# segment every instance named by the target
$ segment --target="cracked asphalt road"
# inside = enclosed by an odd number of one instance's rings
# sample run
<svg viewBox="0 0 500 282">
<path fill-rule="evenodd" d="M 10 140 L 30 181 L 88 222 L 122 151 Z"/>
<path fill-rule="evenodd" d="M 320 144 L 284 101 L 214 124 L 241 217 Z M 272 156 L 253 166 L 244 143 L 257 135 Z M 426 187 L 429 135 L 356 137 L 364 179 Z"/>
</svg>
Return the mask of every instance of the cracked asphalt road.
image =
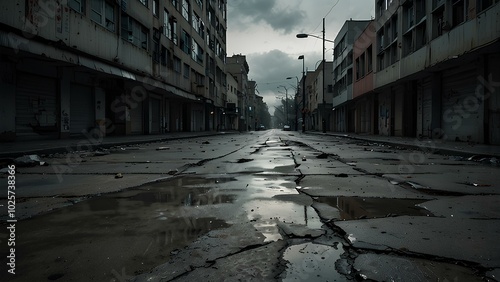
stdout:
<svg viewBox="0 0 500 282">
<path fill-rule="evenodd" d="M 51 165 L 17 169 L 18 208 L 21 219 L 17 224 L 18 274 L 8 281 L 89 281 L 344 281 L 368 279 L 378 281 L 453 281 L 496 280 L 500 274 L 500 248 L 496 242 L 500 232 L 498 205 L 499 185 L 497 178 L 500 167 L 458 160 L 452 157 L 339 138 L 270 130 L 248 134 L 235 134 L 110 148 L 109 153 L 77 152 L 42 157 Z M 3 228 L 0 243 L 4 245 L 7 234 Z M 482 183 L 474 188 L 467 183 Z M 124 177 L 114 178 L 119 173 Z"/>
</svg>

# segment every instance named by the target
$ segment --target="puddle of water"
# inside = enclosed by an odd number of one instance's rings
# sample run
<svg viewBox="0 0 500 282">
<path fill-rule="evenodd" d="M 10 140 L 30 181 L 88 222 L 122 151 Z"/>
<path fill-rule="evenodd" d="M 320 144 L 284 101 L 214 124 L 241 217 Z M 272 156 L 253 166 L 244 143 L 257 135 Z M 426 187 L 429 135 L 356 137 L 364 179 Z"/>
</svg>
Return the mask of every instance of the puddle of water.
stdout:
<svg viewBox="0 0 500 282">
<path fill-rule="evenodd" d="M 309 206 L 305 206 L 290 202 L 270 200 L 252 200 L 254 201 L 247 202 L 244 207 L 247 211 L 249 221 L 253 222 L 254 227 L 266 237 L 265 242 L 271 241 L 275 241 L 282 238 L 278 226 L 279 221 L 289 224 L 304 226 L 310 229 L 321 229 L 323 224 L 315 210 Z"/>
<path fill-rule="evenodd" d="M 340 257 L 344 251 L 340 248 L 337 249 L 333 247 L 320 244 L 310 243 L 302 243 L 304 244 L 293 245 L 287 248 L 283 254 L 283 258 L 288 261 L 286 270 L 282 275 L 282 281 L 347 281 L 346 277 L 341 275 L 334 269 L 336 261 L 340 259 Z"/>
<path fill-rule="evenodd" d="M 349 197 L 319 197 L 316 201 L 327 204 L 338 209 L 340 213 L 340 220 L 348 220 L 364 218 L 377 218 L 389 216 L 398 216 L 402 215 L 415 216 L 433 216 L 430 212 L 415 205 L 425 202 L 428 200 L 405 199 L 372 198 Z"/>
<path fill-rule="evenodd" d="M 234 201 L 234 196 L 218 194 L 209 188 L 185 187 L 202 185 L 203 181 L 209 185 L 215 183 L 214 179 L 184 178 L 143 186 L 137 189 L 103 195 L 29 220 L 20 221 L 16 226 L 16 256 L 21 257 L 17 265 L 16 279 L 20 281 L 39 281 L 58 276 L 64 280 L 87 280 L 108 281 L 121 278 L 115 274 L 137 275 L 165 262 L 171 254 L 191 243 L 211 230 L 230 227 L 225 221 L 209 216 L 194 206 L 218 204 Z"/>
</svg>

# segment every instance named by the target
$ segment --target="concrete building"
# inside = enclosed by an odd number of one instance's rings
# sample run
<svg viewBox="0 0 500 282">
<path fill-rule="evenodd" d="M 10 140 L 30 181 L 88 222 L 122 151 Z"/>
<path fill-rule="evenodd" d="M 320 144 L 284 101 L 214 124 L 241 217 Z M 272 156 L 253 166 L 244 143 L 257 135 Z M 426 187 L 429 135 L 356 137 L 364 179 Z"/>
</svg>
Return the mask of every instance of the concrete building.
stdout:
<svg viewBox="0 0 500 282">
<path fill-rule="evenodd" d="M 376 46 L 376 30 L 374 22 L 372 20 L 359 36 L 355 39 L 353 47 L 353 73 L 354 77 L 353 88 L 353 92 L 354 118 L 354 133 L 378 134 L 378 113 L 377 96 L 374 91 L 374 68 L 376 55 L 374 51 L 374 46 Z"/>
<path fill-rule="evenodd" d="M 330 119 L 331 117 L 333 93 L 332 84 L 333 66 L 332 62 L 320 62 L 315 71 L 311 73 L 311 83 L 308 98 L 310 111 L 309 128 L 313 130 L 323 130 L 323 121 L 324 119 L 326 131 L 332 130 L 331 125 L 332 123 Z M 325 63 L 325 75 L 323 75 L 323 64 Z M 323 84 L 323 79 L 326 82 Z"/>
<path fill-rule="evenodd" d="M 376 28 L 377 32 L 376 63 L 374 86 L 378 93 L 379 133 L 385 135 L 428 137 L 477 143 L 500 144 L 500 40 L 499 1 L 436 0 L 432 1 L 416 0 L 376 0 Z"/>
<path fill-rule="evenodd" d="M 225 50 L 226 42 L 226 0 L 175 0 L 169 1 L 145 0 L 112 1 L 104 0 L 82 1 L 73 0 L 61 1 L 18 1 L 2 1 L 0 12 L 0 88 L 0 139 L 7 140 L 54 138 L 63 138 L 90 133 L 108 135 L 155 134 L 176 131 L 214 130 L 219 123 L 225 106 L 226 92 Z"/>
<path fill-rule="evenodd" d="M 351 20 L 346 21 L 334 40 L 333 77 L 333 112 L 333 130 L 339 132 L 354 131 L 354 117 L 355 111 L 354 104 L 349 102 L 353 99 L 353 47 L 355 39 L 358 37 L 370 22 L 369 20 Z"/>
<path fill-rule="evenodd" d="M 249 70 L 249 66 L 246 60 L 246 56 L 239 54 L 227 57 L 226 68 L 227 72 L 233 76 L 236 80 L 238 85 L 238 94 L 239 116 L 238 127 L 240 131 L 246 131 L 253 124 L 248 120 L 249 116 L 249 106 L 250 102 L 249 98 L 250 94 L 250 86 L 248 76 Z"/>
<path fill-rule="evenodd" d="M 297 98 L 297 106 L 299 110 L 299 119 L 298 123 L 300 128 L 305 127 L 302 129 L 308 130 L 312 130 L 312 105 L 310 100 L 313 93 L 313 85 L 315 80 L 315 76 L 313 71 L 305 71 L 305 73 L 302 77 L 300 81 L 297 93 L 298 93 Z"/>
<path fill-rule="evenodd" d="M 230 130 L 239 130 L 238 126 L 239 114 L 239 110 L 238 97 L 242 95 L 238 88 L 238 83 L 235 77 L 230 73 L 228 73 L 227 78 L 227 96 L 226 113 L 225 111 L 226 116 L 225 129 Z"/>
</svg>

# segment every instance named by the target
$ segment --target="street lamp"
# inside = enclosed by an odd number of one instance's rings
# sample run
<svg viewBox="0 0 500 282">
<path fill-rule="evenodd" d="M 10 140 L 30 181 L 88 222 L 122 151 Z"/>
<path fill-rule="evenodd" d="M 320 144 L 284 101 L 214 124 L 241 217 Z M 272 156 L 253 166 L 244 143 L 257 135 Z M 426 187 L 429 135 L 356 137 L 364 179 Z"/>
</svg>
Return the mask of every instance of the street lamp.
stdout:
<svg viewBox="0 0 500 282">
<path fill-rule="evenodd" d="M 287 90 L 288 90 L 285 86 L 281 85 L 280 84 L 277 88 L 283 87 L 285 90 L 285 109 L 286 121 L 286 125 L 289 125 L 288 114 L 288 101 Z"/>
<path fill-rule="evenodd" d="M 299 80 L 297 76 L 295 76 L 297 83 L 296 93 L 294 101 L 295 115 L 295 130 L 298 130 L 298 120 L 297 107 L 298 109 L 297 102 L 297 98 L 299 86 Z M 295 77 L 288 77 L 285 79 L 292 79 Z"/>
<path fill-rule="evenodd" d="M 325 43 L 326 41 L 334 43 L 334 41 L 328 40 L 325 39 L 325 18 L 323 18 L 323 22 L 322 38 L 319 37 L 315 35 L 309 34 L 297 34 L 296 37 L 299 38 L 306 38 L 310 36 L 313 37 L 317 38 L 322 39 L 323 43 L 322 58 L 323 67 L 322 65 L 323 86 L 323 97 L 322 101 L 323 105 L 322 116 L 322 123 L 323 133 L 326 133 L 326 121 L 324 116 L 326 112 L 325 90 L 325 63 L 326 65 L 325 58 Z"/>
<path fill-rule="evenodd" d="M 303 76 L 302 78 L 303 80 L 302 94 L 303 94 L 302 100 L 303 104 L 302 115 L 302 131 L 304 134 L 305 130 L 305 105 L 306 100 L 305 87 L 305 82 L 306 78 L 305 73 L 305 60 L 304 55 L 300 55 L 297 59 L 302 60 L 303 64 L 302 72 Z"/>
</svg>

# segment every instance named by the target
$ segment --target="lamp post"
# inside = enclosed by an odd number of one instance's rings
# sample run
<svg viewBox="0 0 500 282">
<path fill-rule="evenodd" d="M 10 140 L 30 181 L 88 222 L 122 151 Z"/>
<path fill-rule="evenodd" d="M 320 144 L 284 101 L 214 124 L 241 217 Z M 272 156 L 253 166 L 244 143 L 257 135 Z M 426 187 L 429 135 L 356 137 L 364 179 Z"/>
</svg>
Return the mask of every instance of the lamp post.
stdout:
<svg viewBox="0 0 500 282">
<path fill-rule="evenodd" d="M 302 72 L 303 76 L 302 78 L 303 82 L 302 93 L 303 94 L 302 101 L 303 105 L 302 114 L 302 131 L 304 134 L 305 130 L 305 102 L 306 104 L 305 83 L 306 78 L 305 73 L 305 60 L 304 55 L 300 55 L 297 59 L 302 60 L 303 64 Z"/>
<path fill-rule="evenodd" d="M 297 84 L 296 92 L 297 92 L 295 96 L 294 102 L 295 114 L 295 130 L 298 130 L 298 123 L 297 106 L 297 98 L 299 86 L 299 80 L 297 76 L 295 76 L 297 82 L 296 86 Z M 288 77 L 285 79 L 291 79 L 295 77 L 293 77 Z"/>
<path fill-rule="evenodd" d="M 289 125 L 288 114 L 288 101 L 287 90 L 288 90 L 285 86 L 281 85 L 276 88 L 278 88 L 283 87 L 285 90 L 285 111 L 286 121 L 286 125 Z"/>
<path fill-rule="evenodd" d="M 323 105 L 322 114 L 322 123 L 323 133 L 326 133 L 326 121 L 324 116 L 326 112 L 325 90 L 325 63 L 326 65 L 325 58 L 325 43 L 326 41 L 334 43 L 334 41 L 329 40 L 325 39 L 325 19 L 324 17 L 322 22 L 323 24 L 322 37 L 314 36 L 316 35 L 306 34 L 297 34 L 296 37 L 299 38 L 306 38 L 310 36 L 313 37 L 317 38 L 322 39 L 323 44 L 322 57 L 322 61 L 323 67 L 322 65 L 323 86 L 322 84 L 323 92 L 322 90 L 323 97 L 322 101 Z"/>
</svg>

